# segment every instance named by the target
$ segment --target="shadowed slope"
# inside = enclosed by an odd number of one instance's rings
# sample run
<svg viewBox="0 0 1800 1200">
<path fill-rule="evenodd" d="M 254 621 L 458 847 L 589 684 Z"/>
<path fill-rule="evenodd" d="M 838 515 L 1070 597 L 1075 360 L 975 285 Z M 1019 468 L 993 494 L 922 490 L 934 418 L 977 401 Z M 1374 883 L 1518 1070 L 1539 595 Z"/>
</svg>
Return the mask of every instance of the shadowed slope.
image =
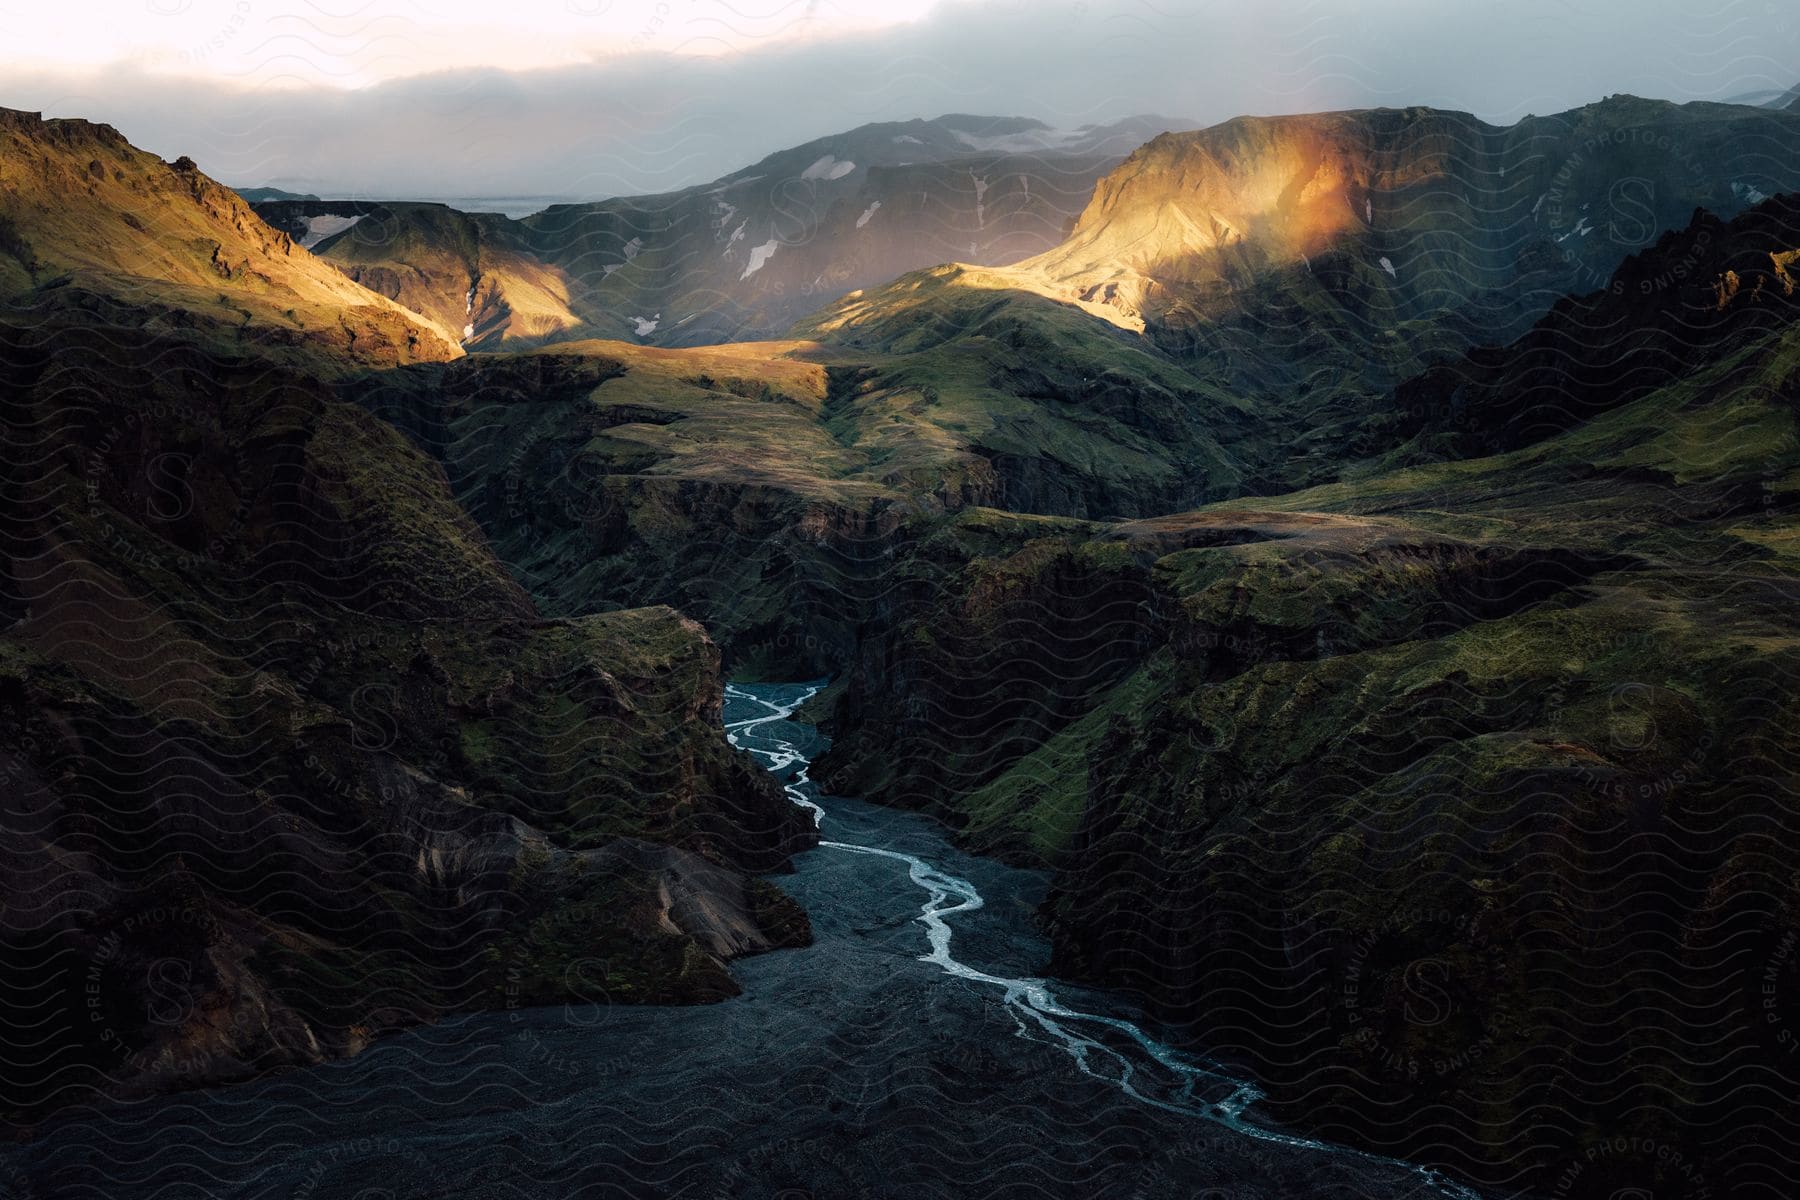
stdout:
<svg viewBox="0 0 1800 1200">
<path fill-rule="evenodd" d="M 1118 525 L 1060 525 L 972 511 L 944 521 L 912 558 L 910 599 L 864 647 L 834 713 L 839 736 L 816 773 L 829 785 L 946 813 L 973 843 L 1057 865 L 1049 911 L 1059 971 L 1137 988 L 1203 1045 L 1256 1069 L 1286 1117 L 1321 1133 L 1443 1163 L 1499 1188 L 1555 1187 L 1570 1163 L 1585 1164 L 1575 1195 L 1684 1182 L 1660 1145 L 1731 1194 L 1767 1195 L 1792 1172 L 1794 1074 L 1781 1031 L 1795 1018 L 1791 942 L 1797 908 L 1791 864 L 1800 836 L 1794 724 L 1800 698 L 1794 533 L 1800 526 L 1800 331 L 1780 263 L 1800 241 L 1800 212 L 1780 196 L 1726 224 L 1707 216 L 1626 264 L 1606 291 L 1568 301 L 1512 346 L 1480 352 L 1452 428 L 1481 444 L 1528 444 L 1491 458 L 1426 461 L 1297 493 Z M 1558 412 L 1546 349 L 1561 344 L 1600 362 L 1628 349 L 1634 369 L 1591 375 L 1570 361 L 1563 429 L 1521 422 L 1515 378 L 1533 380 L 1531 413 Z M 1583 1154 L 1603 1138 L 1637 1139 L 1597 1160 Z M 1686 264 L 1678 285 L 1640 291 Z"/>
<path fill-rule="evenodd" d="M 357 1052 L 381 1032 L 450 1011 L 562 1000 L 696 1001 L 734 993 L 725 958 L 807 938 L 804 914 L 750 873 L 777 869 L 813 836 L 770 779 L 729 748 L 719 727 L 719 653 L 700 627 L 666 607 L 547 622 L 495 560 L 481 533 L 450 497 L 440 469 L 389 426 L 336 398 L 330 384 L 254 353 L 223 355 L 212 341 L 149 332 L 162 317 L 113 302 L 102 310 L 0 307 L 0 446 L 6 447 L 0 537 L 0 892 L 1 1007 L 14 1037 L 1 1054 L 0 1107 L 15 1114 L 96 1098 L 207 1084 Z"/>
</svg>

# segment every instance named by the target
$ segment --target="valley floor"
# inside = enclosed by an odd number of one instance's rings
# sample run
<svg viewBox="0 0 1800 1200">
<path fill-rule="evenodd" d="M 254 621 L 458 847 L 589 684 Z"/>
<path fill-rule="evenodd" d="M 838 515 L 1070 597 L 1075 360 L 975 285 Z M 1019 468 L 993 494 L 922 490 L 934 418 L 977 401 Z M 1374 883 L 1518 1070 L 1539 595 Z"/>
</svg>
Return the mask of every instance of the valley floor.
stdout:
<svg viewBox="0 0 1800 1200">
<path fill-rule="evenodd" d="M 253 1084 L 60 1117 L 5 1167 L 20 1194 L 77 1197 L 508 1197 L 1021 1197 L 1298 1196 L 1429 1197 L 1445 1193 L 1419 1173 L 1345 1152 L 1259 1140 L 1221 1125 L 1136 1102 L 1041 1036 L 1028 1038 L 992 986 L 954 977 L 927 961 L 927 932 L 917 919 L 922 895 L 899 860 L 823 847 L 797 858 L 797 873 L 781 882 L 812 914 L 815 945 L 740 961 L 733 970 L 746 994 L 718 1005 L 679 1007 L 610 1005 L 531 1008 L 460 1018 L 397 1036 L 346 1062 L 273 1076 Z M 1049 951 L 1033 923 L 1045 876 L 957 851 L 930 818 L 831 797 L 824 800 L 828 838 L 916 855 L 976 886 L 986 904 L 952 919 L 956 958 L 995 975 L 1030 976 Z M 1058 985 L 1057 996 L 1068 1006 L 1117 1012 L 1119 999 Z M 821 746 L 809 727 L 784 722 L 778 732 L 809 756 Z M 740 696 L 727 722 L 757 714 Z"/>
</svg>

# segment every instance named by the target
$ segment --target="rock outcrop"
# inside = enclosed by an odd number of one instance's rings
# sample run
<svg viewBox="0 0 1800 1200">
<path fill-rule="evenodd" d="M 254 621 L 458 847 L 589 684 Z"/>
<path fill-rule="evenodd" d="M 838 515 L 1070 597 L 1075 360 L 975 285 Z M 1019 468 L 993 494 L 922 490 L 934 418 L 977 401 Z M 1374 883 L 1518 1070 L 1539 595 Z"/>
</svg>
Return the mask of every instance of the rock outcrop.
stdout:
<svg viewBox="0 0 1800 1200">
<path fill-rule="evenodd" d="M 478 527 L 453 503 L 441 470 L 389 426 L 335 397 L 329 383 L 253 354 L 223 356 L 212 342 L 151 333 L 141 312 L 109 325 L 93 311 L 33 307 L 0 314 L 5 516 L 0 525 L 0 752 L 3 1003 L 10 1026 L 35 1030 L 32 1060 L 10 1064 L 1 1103 L 10 1112 L 222 1080 L 355 1052 L 382 1031 L 454 1010 L 542 1001 L 692 1001 L 733 994 L 725 958 L 807 939 L 805 914 L 752 874 L 777 870 L 816 836 L 771 780 L 724 741 L 719 652 L 699 625 L 664 607 L 548 621 L 498 565 Z"/>
</svg>

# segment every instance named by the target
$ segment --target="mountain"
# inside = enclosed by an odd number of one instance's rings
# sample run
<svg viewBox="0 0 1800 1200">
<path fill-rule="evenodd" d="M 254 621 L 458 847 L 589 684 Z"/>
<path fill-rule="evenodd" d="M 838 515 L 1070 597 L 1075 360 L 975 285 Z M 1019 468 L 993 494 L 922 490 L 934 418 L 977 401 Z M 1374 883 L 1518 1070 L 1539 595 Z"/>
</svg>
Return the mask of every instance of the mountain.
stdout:
<svg viewBox="0 0 1800 1200">
<path fill-rule="evenodd" d="M 185 164 L 161 164 L 102 127 L 7 114 L 0 154 L 10 273 L 0 309 L 0 803 L 0 1004 L 10 1028 L 32 1030 L 32 1050 L 0 1079 L 0 1108 L 17 1117 L 72 1103 L 210 1084 L 355 1053 L 384 1031 L 453 1011 L 556 1001 L 699 1002 L 734 994 L 728 958 L 809 938 L 805 915 L 759 873 L 776 870 L 817 836 L 772 780 L 726 743 L 718 647 L 696 623 L 664 607 L 549 620 L 503 568 L 431 459 L 335 390 L 378 365 L 456 351 L 420 321 L 343 277 Z M 243 309 L 229 322 L 210 317 L 216 295 Z"/>
<path fill-rule="evenodd" d="M 247 203 L 256 204 L 274 201 L 319 201 L 319 196 L 309 193 L 298 193 L 274 187 L 257 187 L 245 188 L 233 188 Z"/>
<path fill-rule="evenodd" d="M 357 282 L 460 334 L 460 344 L 470 349 L 496 349 L 551 340 L 584 324 L 569 308 L 571 283 L 562 271 L 541 261 L 525 242 L 519 224 L 498 214 L 461 212 L 438 204 L 290 201 L 258 204 L 258 213 Z"/>
<path fill-rule="evenodd" d="M 1775 959 L 1792 919 L 1792 714 L 1794 459 L 1793 203 L 1792 120 L 1763 110 L 1620 99 L 1506 129 L 1424 109 L 1247 121 L 1154 141 L 1103 181 L 1067 244 L 1015 268 L 933 267 L 825 308 L 783 340 L 674 351 L 599 340 L 385 372 L 344 390 L 444 463 L 454 492 L 549 612 L 663 599 L 702 619 L 736 671 L 837 677 L 812 710 L 834 739 L 813 772 L 828 788 L 939 814 L 968 844 L 1055 871 L 1047 912 L 1059 973 L 1133 990 L 1195 1041 L 1263 1079 L 1283 1116 L 1324 1136 L 1440 1163 L 1497 1189 L 1554 1188 L 1558 1167 L 1604 1136 L 1666 1140 L 1658 1113 L 1676 1113 L 1683 1153 L 1739 1184 L 1780 1165 L 1782 1074 L 1755 1019 L 1757 962 Z M 1655 1147 L 1607 1163 L 1607 1188 L 1655 1185 Z M 1650 1028 L 1637 1019 L 1644 988 L 1676 996 Z"/>
<path fill-rule="evenodd" d="M 1658 102 L 1618 96 L 1568 113 L 1497 128 L 1464 114 L 1415 109 L 1239 119 L 1206 130 L 1158 137 L 1101 181 L 1066 243 L 1005 269 L 953 264 L 913 273 L 883 288 L 852 294 L 796 325 L 795 335 L 868 351 L 941 353 L 1085 314 L 1154 347 L 1202 393 L 1235 397 L 1262 416 L 1249 438 L 1219 438 L 1249 488 L 1266 491 L 1321 482 L 1361 463 L 1373 465 L 1407 433 L 1408 417 L 1391 406 L 1392 388 L 1433 361 L 1485 340 L 1516 335 L 1565 293 L 1599 288 L 1624 256 L 1685 223 L 1697 207 L 1727 216 L 1779 191 L 1800 187 L 1800 115 L 1741 106 Z M 1107 340 L 1091 333 L 1082 340 L 1045 336 L 1036 363 L 1081 380 L 1105 376 Z"/>
<path fill-rule="evenodd" d="M 907 516 L 974 505 L 1053 518 L 1151 517 L 1201 504 L 1377 471 L 1427 452 L 1412 446 L 1431 414 L 1395 402 L 1395 389 L 1490 336 L 1523 331 L 1590 268 L 1567 247 L 1585 238 L 1550 228 L 1544 181 L 1565 180 L 1555 205 L 1625 232 L 1605 170 L 1649 170 L 1676 228 L 1689 222 L 1691 191 L 1740 208 L 1755 192 L 1740 185 L 1755 171 L 1795 172 L 1775 150 L 1800 127 L 1762 110 L 1617 99 L 1506 131 L 1457 115 L 1410 110 L 1235 121 L 1207 131 L 1158 138 L 1103 180 L 1068 245 L 1016 268 L 935 267 L 824 308 L 784 341 L 727 345 L 685 356 L 619 342 L 559 342 L 510 365 L 487 360 L 393 371 L 357 386 L 356 397 L 442 458 L 456 492 L 540 602 L 556 613 L 590 612 L 595 604 L 673 603 L 702 620 L 723 642 L 729 661 L 789 659 L 786 669 L 821 675 L 855 651 L 859 617 L 882 591 L 874 576 L 903 540 Z M 1019 277 L 1048 278 L 1046 263 L 1094 262 L 1103 246 L 1119 279 L 1157 265 L 1142 334 L 1127 326 L 1122 289 L 1110 304 L 1018 288 Z M 1407 274 L 1440 281 L 1409 292 L 1377 265 L 1360 270 L 1378 238 L 1414 246 Z M 1328 146 L 1346 178 L 1381 184 L 1353 206 L 1344 187 L 1302 201 Z M 1248 229 L 1247 240 L 1209 249 L 1184 240 L 1209 211 Z M 1283 262 L 1314 210 L 1342 222 L 1307 251 L 1314 264 Z M 1259 194 L 1275 205 L 1266 230 L 1238 211 Z M 1617 161 L 1595 165 L 1589 143 L 1624 146 Z M 1481 180 L 1512 182 L 1486 197 L 1470 190 Z M 1219 272 L 1243 274 L 1242 284 L 1220 290 Z M 1608 237 L 1609 271 L 1627 251 Z M 1358 227 L 1374 209 L 1379 230 Z"/>
<path fill-rule="evenodd" d="M 1795 135 L 1793 118 L 1739 105 L 1669 103 L 1619 96 L 1566 113 L 1495 127 L 1466 114 L 1422 108 L 1369 110 L 1269 118 L 1242 117 L 1208 129 L 1157 136 L 1101 181 L 1068 239 L 1045 253 L 971 282 L 978 289 L 1011 286 L 1073 304 L 1125 328 L 1152 330 L 1178 348 L 1191 349 L 1176 337 L 1270 300 L 1269 292 L 1323 290 L 1341 306 L 1357 301 L 1365 322 L 1417 320 L 1473 304 L 1493 310 L 1492 292 L 1560 295 L 1571 284 L 1601 285 L 1624 254 L 1644 246 L 1700 208 L 1727 214 L 1788 186 L 1783 152 Z M 842 304 L 833 325 L 857 331 L 879 320 L 890 308 L 879 293 Z M 1746 155 L 1744 145 L 1772 138 L 1770 149 Z M 905 295 L 896 292 L 891 308 L 906 309 Z"/>
<path fill-rule="evenodd" d="M 1199 133 L 1167 135 L 1149 143 L 1103 182 L 1069 240 L 1019 270 L 1083 301 L 1115 321 L 1152 324 L 1168 332 L 1229 314 L 1271 270 L 1326 275 L 1335 291 L 1357 296 L 1366 312 L 1394 323 L 1428 317 L 1519 285 L 1541 266 L 1530 255 L 1553 252 L 1551 286 L 1603 282 L 1626 248 L 1641 247 L 1700 207 L 1726 214 L 1788 184 L 1779 164 L 1745 160 L 1744 139 L 1793 139 L 1795 126 L 1733 105 L 1685 105 L 1618 97 L 1567 113 L 1497 128 L 1464 114 L 1417 108 L 1267 119 L 1241 118 Z"/>
<path fill-rule="evenodd" d="M 1125 523 L 1053 522 L 967 510 L 915 540 L 898 599 L 854 635 L 860 652 L 834 707 L 834 746 L 814 767 L 827 786 L 942 812 L 971 843 L 1055 867 L 1049 916 L 1057 972 L 1131 988 L 1212 1052 L 1255 1071 L 1283 1116 L 1320 1135 L 1443 1163 L 1490 1188 L 1554 1187 L 1557 1171 L 1607 1130 L 1647 1140 L 1608 1159 L 1607 1187 L 1655 1187 L 1668 1168 L 1647 1130 L 1667 1119 L 1700 1169 L 1732 1191 L 1790 1174 L 1794 1110 L 1762 1100 L 1786 1088 L 1765 998 L 1793 986 L 1782 946 L 1795 919 L 1796 757 L 1788 731 L 1800 700 L 1793 531 L 1800 526 L 1800 288 L 1800 201 L 1786 195 L 1726 221 L 1705 213 L 1626 262 L 1601 291 L 1565 300 L 1514 343 L 1480 349 L 1399 389 L 1444 416 L 1409 447 L 1407 466 L 1302 491 Z"/>
<path fill-rule="evenodd" d="M 1166 122 L 1148 116 L 1062 134 L 1026 120 L 947 115 L 936 120 L 876 124 L 794 147 L 708 185 L 662 196 L 551 208 L 524 221 L 539 255 L 567 270 L 581 285 L 585 307 L 599 328 L 601 312 L 622 329 L 622 318 L 655 321 L 661 344 L 684 345 L 772 336 L 803 314 L 845 292 L 951 256 L 981 263 L 1007 263 L 1058 243 L 1099 175 Z"/>
<path fill-rule="evenodd" d="M 1098 178 L 1150 135 L 1181 123 L 1148 116 L 1063 132 L 1027 119 L 951 115 L 936 119 L 873 124 L 788 149 L 716 181 L 669 194 L 556 206 L 516 222 L 496 214 L 461 214 L 435 206 L 337 202 L 261 205 L 259 211 L 300 239 L 313 230 L 330 232 L 312 248 L 376 290 L 453 326 L 473 325 L 468 344 L 486 349 L 592 335 L 662 345 L 692 345 L 773 337 L 805 313 L 844 293 L 949 258 L 1004 264 L 1056 245 Z M 350 228 L 373 211 L 382 219 Z"/>
<path fill-rule="evenodd" d="M 149 328 L 202 328 L 222 346 L 255 345 L 291 360 L 316 352 L 361 363 L 386 364 L 455 358 L 457 338 L 447 329 L 361 287 L 263 222 L 236 193 L 209 179 L 185 156 L 171 164 L 135 148 L 111 127 L 78 120 L 44 120 L 38 114 L 0 108 L 0 297 L 20 306 L 79 306 L 88 293 L 125 303 L 142 314 Z"/>
</svg>

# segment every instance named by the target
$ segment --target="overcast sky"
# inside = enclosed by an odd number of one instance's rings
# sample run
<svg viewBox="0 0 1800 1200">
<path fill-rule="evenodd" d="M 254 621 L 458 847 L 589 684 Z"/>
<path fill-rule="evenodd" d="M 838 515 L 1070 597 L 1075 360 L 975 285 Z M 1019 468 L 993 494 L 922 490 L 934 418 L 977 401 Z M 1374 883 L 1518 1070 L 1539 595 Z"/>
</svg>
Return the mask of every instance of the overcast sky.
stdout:
<svg viewBox="0 0 1800 1200">
<path fill-rule="evenodd" d="M 1154 112 L 1208 124 L 1236 115 L 1420 103 L 1472 111 L 1496 122 L 1565 109 L 1618 91 L 1687 101 L 1783 91 L 1800 79 L 1800 5 L 1790 0 L 857 0 L 0 0 L 0 105 L 105 121 L 166 159 L 188 153 L 211 175 L 240 186 L 267 184 L 333 196 L 448 198 L 539 196 L 584 198 L 661 191 L 709 180 L 781 148 L 870 121 L 966 112 L 1032 116 L 1065 127 Z"/>
</svg>

